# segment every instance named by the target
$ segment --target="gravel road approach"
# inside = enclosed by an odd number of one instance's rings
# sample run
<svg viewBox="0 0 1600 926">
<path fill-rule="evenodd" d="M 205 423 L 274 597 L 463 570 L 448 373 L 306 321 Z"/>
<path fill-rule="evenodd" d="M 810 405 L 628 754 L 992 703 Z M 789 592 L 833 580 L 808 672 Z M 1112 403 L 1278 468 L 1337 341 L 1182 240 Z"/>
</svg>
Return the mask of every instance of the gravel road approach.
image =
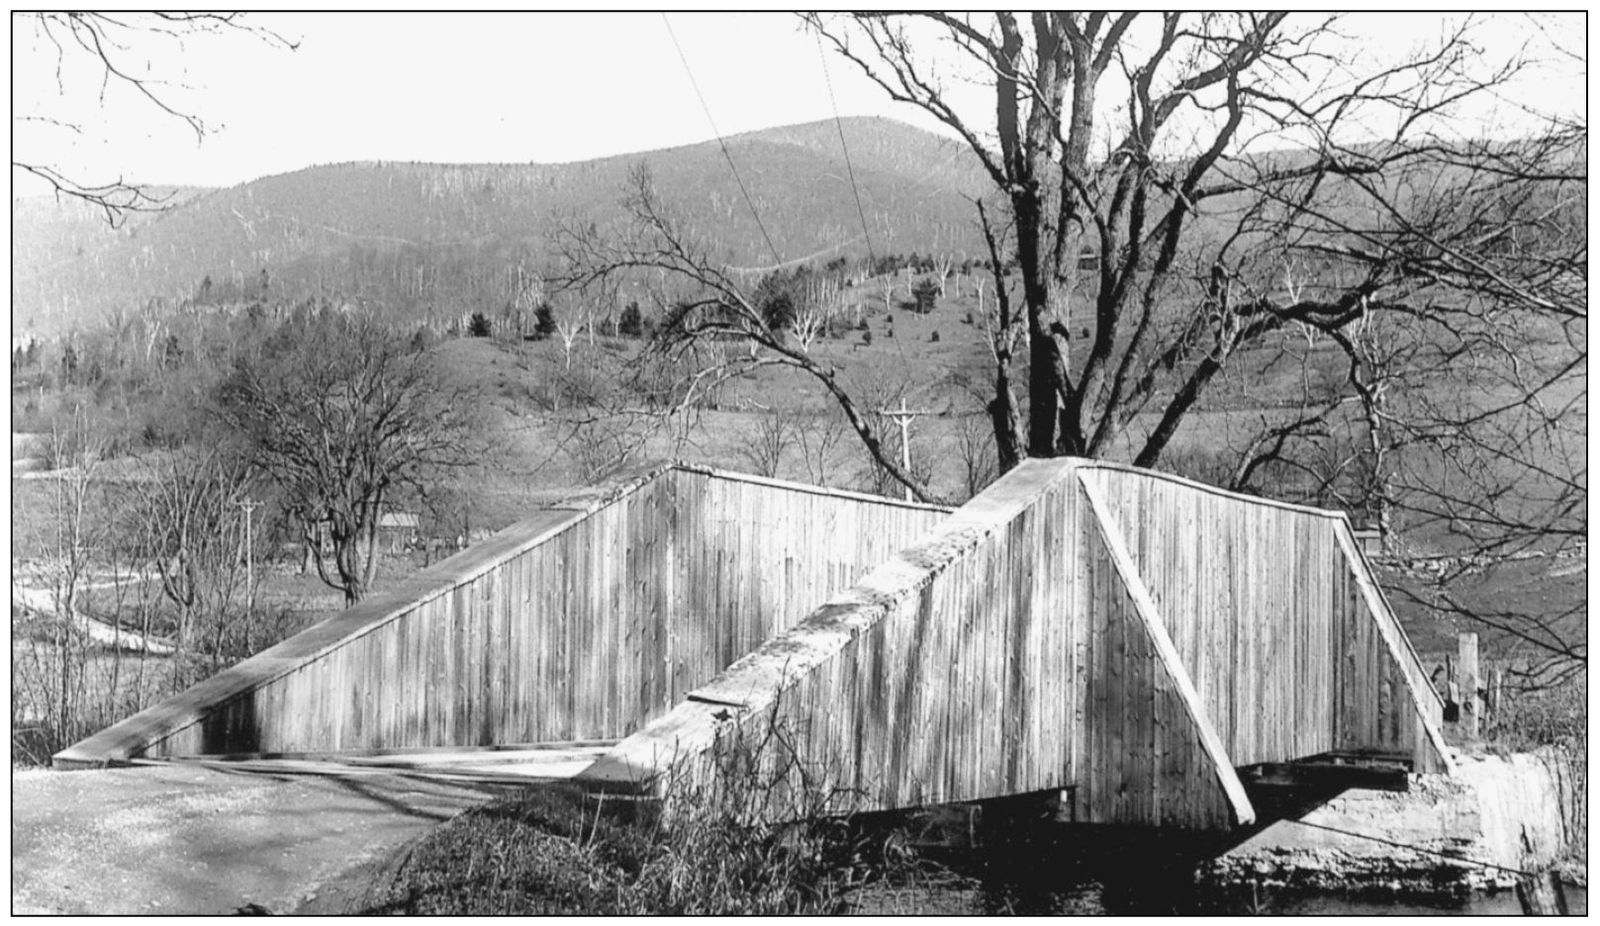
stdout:
<svg viewBox="0 0 1600 926">
<path fill-rule="evenodd" d="M 273 913 L 328 912 L 334 898 L 317 894 L 350 890 L 364 868 L 371 869 L 405 843 L 469 807 L 506 792 L 502 784 L 445 782 L 384 773 L 343 776 L 278 775 L 177 764 L 88 771 L 17 770 L 12 774 L 12 914 L 225 914 L 253 903 Z"/>
</svg>

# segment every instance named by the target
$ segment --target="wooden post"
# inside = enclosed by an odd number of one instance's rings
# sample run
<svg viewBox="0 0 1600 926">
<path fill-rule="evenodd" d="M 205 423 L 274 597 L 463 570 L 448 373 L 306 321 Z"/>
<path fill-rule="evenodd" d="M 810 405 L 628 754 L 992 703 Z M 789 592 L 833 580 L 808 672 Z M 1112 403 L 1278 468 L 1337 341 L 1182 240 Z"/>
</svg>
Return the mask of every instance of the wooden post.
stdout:
<svg viewBox="0 0 1600 926">
<path fill-rule="evenodd" d="M 1495 668 L 1491 673 L 1490 677 L 1488 705 L 1488 713 L 1498 724 L 1503 706 L 1503 669 Z"/>
<path fill-rule="evenodd" d="M 1444 722 L 1452 724 L 1458 723 L 1460 719 L 1458 676 L 1455 662 L 1447 655 L 1445 659 L 1445 674 L 1444 697 L 1445 701 L 1443 717 Z"/>
<path fill-rule="evenodd" d="M 1542 873 L 1520 878 L 1516 886 L 1517 897 L 1525 915 L 1568 915 L 1568 909 L 1562 888 L 1554 871 L 1547 871 Z"/>
<path fill-rule="evenodd" d="M 1478 697 L 1479 681 L 1479 660 L 1478 637 L 1477 633 L 1460 633 L 1458 637 L 1459 684 L 1462 731 L 1465 736 L 1476 739 L 1479 735 L 1480 701 Z"/>
</svg>

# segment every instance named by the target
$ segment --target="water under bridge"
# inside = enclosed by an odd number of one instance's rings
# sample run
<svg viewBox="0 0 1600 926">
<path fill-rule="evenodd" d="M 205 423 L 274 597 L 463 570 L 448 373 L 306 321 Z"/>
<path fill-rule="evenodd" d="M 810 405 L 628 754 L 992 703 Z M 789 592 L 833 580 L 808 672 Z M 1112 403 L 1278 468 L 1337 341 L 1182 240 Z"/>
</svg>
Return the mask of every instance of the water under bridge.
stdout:
<svg viewBox="0 0 1600 926">
<path fill-rule="evenodd" d="M 190 760 L 285 768 L 403 768 L 531 781 L 570 777 L 596 790 L 649 792 L 681 770 L 707 769 L 728 743 L 762 741 L 780 727 L 788 762 L 852 796 L 851 810 L 888 810 L 1048 792 L 1071 821 L 1225 830 L 1256 821 L 1255 784 L 1297 770 L 1353 783 L 1374 769 L 1449 771 L 1451 761 L 1440 734 L 1441 703 L 1375 580 L 1343 514 L 1242 496 L 1163 474 L 1085 460 L 1029 460 L 956 510 L 677 464 L 547 509 L 400 584 L 57 754 L 59 768 Z"/>
</svg>

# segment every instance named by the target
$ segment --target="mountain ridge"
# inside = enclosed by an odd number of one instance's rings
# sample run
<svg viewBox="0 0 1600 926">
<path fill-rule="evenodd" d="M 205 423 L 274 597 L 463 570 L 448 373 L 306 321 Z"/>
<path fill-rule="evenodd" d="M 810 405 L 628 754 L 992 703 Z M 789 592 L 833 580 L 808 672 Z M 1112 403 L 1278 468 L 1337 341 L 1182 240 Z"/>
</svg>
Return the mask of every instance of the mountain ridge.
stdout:
<svg viewBox="0 0 1600 926">
<path fill-rule="evenodd" d="M 553 259 L 548 240 L 562 221 L 618 222 L 624 216 L 618 203 L 634 164 L 648 164 L 662 200 L 686 226 L 698 230 L 731 265 L 768 266 L 774 260 L 714 139 L 672 147 L 564 163 L 356 161 L 316 165 L 227 187 L 196 189 L 179 207 L 134 219 L 119 231 L 91 231 L 69 206 L 55 211 L 14 201 L 13 327 L 55 335 L 108 312 L 191 296 L 206 278 L 243 287 L 265 273 L 277 298 L 337 297 L 381 301 L 405 310 L 467 311 L 496 309 L 514 295 L 504 268 L 543 266 Z M 784 264 L 816 253 L 865 255 L 868 250 L 849 177 L 854 176 L 875 253 L 946 251 L 977 256 L 982 250 L 970 200 L 986 188 L 975 158 L 957 142 L 885 117 L 848 117 L 739 133 L 723 140 Z M 841 124 L 850 147 L 848 164 L 838 143 Z"/>
</svg>

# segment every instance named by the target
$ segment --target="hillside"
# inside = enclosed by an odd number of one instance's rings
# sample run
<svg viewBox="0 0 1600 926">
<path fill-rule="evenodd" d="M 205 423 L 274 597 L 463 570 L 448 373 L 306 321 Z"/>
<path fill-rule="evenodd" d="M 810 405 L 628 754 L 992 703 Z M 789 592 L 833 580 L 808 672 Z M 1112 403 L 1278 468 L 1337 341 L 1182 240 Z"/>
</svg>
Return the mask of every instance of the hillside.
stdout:
<svg viewBox="0 0 1600 926">
<path fill-rule="evenodd" d="M 296 299 L 316 295 L 381 302 L 403 311 L 421 308 L 450 313 L 499 308 L 512 294 L 515 267 L 534 270 L 546 265 L 551 232 L 563 221 L 615 222 L 625 182 L 636 164 L 648 164 L 661 196 L 684 224 L 706 238 L 735 266 L 769 266 L 774 262 L 716 142 L 565 164 L 432 164 L 385 162 L 319 166 L 219 190 L 193 192 L 181 205 L 112 231 L 77 203 L 14 201 L 13 324 L 18 333 L 54 334 L 107 311 L 193 295 L 207 276 L 218 286 L 259 286 L 263 271 L 275 297 Z M 982 253 L 968 197 L 984 190 L 984 179 L 964 147 L 932 134 L 883 118 L 851 118 L 842 123 L 872 240 L 876 251 Z M 836 124 L 828 121 L 752 132 L 727 139 L 729 151 L 783 261 L 867 252 Z"/>
</svg>

